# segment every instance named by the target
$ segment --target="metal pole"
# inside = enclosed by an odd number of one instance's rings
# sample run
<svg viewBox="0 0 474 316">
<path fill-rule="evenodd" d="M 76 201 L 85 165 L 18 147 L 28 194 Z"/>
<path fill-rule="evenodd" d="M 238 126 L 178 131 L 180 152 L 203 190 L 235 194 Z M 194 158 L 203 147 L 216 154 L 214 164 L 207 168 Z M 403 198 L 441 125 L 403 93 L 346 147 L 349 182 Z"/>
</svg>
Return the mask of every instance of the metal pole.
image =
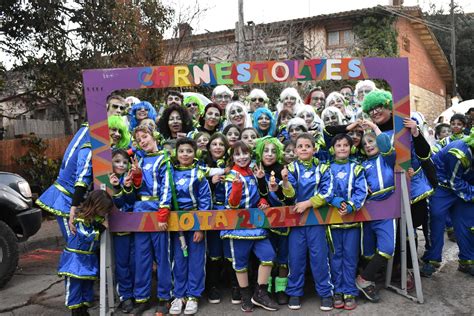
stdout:
<svg viewBox="0 0 474 316">
<path fill-rule="evenodd" d="M 237 27 L 238 25 L 237 34 L 237 58 L 240 62 L 241 61 L 245 59 L 244 52 L 244 29 L 243 31 L 244 25 L 244 21 L 243 4 L 243 0 L 238 0 L 238 20 Z"/>
<path fill-rule="evenodd" d="M 457 97 L 457 85 L 456 66 L 456 44 L 455 25 L 454 4 L 454 0 L 451 0 L 451 62 L 453 73 L 453 97 Z"/>
</svg>

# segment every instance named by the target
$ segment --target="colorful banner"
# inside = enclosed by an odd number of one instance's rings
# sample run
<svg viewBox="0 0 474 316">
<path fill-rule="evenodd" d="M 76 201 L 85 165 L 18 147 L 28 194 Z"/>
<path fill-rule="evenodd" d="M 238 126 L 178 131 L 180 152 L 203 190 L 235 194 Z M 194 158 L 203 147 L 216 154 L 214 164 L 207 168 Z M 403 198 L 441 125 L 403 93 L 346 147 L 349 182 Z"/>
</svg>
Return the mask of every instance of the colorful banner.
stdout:
<svg viewBox="0 0 474 316">
<path fill-rule="evenodd" d="M 403 119 L 410 116 L 408 58 L 342 58 L 340 59 L 323 59 L 252 62 L 226 62 L 214 64 L 168 65 L 162 66 L 87 70 L 83 71 L 83 78 L 85 95 L 93 152 L 92 164 L 93 162 L 94 183 L 96 188 L 107 188 L 108 174 L 112 172 L 106 109 L 106 98 L 115 91 L 125 89 L 159 88 L 215 85 L 224 84 L 231 85 L 236 84 L 243 85 L 247 84 L 318 80 L 371 79 L 385 79 L 392 88 L 394 109 L 393 109 L 395 137 L 394 142 L 397 154 L 396 161 L 396 170 L 408 169 L 410 165 L 410 139 L 408 129 L 403 127 Z M 138 217 L 138 215 L 128 215 L 123 218 L 121 214 L 111 216 L 111 223 Z M 337 216 L 329 216 L 328 221 L 332 223 L 337 221 Z M 387 213 L 385 218 L 394 218 L 393 214 Z M 122 226 L 134 231 L 138 228 Z M 326 219 L 319 224 L 328 223 Z M 141 224 L 143 219 L 137 219 Z M 369 213 L 371 208 L 367 206 Z M 173 225 L 173 219 L 169 222 Z M 328 214 L 334 213 L 329 210 Z M 139 225 L 135 227 L 144 227 Z"/>
</svg>

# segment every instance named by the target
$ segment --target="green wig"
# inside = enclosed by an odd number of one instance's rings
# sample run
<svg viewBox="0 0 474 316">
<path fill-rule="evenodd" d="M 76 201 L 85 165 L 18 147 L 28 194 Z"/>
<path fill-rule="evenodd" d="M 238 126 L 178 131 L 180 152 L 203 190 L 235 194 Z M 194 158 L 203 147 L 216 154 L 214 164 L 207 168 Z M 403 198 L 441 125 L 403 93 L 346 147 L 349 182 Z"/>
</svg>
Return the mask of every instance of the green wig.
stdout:
<svg viewBox="0 0 474 316">
<path fill-rule="evenodd" d="M 108 125 L 109 129 L 115 128 L 116 129 L 120 131 L 121 137 L 120 141 L 114 147 L 120 149 L 124 149 L 128 148 L 131 140 L 131 136 L 128 130 L 128 128 L 124 121 L 122 117 L 117 115 L 113 115 L 108 118 Z"/>
<path fill-rule="evenodd" d="M 373 109 L 379 106 L 392 110 L 393 106 L 392 94 L 390 92 L 383 90 L 375 90 L 373 91 L 372 91 L 364 97 L 364 99 L 362 103 L 362 108 L 363 112 L 367 113 Z"/>
<path fill-rule="evenodd" d="M 191 95 L 191 96 L 186 97 L 183 102 L 183 104 L 184 106 L 189 103 L 196 103 L 198 106 L 198 112 L 201 117 L 204 114 L 205 106 L 199 98 L 199 97 Z"/>
<path fill-rule="evenodd" d="M 279 138 L 269 136 L 265 136 L 257 140 L 255 148 L 256 159 L 257 163 L 261 163 L 262 161 L 263 156 L 264 148 L 266 144 L 271 144 L 275 145 L 276 151 L 277 160 L 278 164 L 283 162 L 284 152 L 284 147 L 282 143 L 277 139 Z"/>
<path fill-rule="evenodd" d="M 470 134 L 467 136 L 463 138 L 464 142 L 465 142 L 472 148 L 474 148 L 474 127 L 472 127 L 470 131 Z"/>
</svg>

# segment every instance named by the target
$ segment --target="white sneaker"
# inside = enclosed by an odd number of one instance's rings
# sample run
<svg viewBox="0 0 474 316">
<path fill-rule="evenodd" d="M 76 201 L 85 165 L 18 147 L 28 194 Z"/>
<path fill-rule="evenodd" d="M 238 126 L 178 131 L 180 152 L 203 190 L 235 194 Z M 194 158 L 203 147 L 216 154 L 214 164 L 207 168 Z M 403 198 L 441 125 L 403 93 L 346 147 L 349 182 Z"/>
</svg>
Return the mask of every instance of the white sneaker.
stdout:
<svg viewBox="0 0 474 316">
<path fill-rule="evenodd" d="M 169 314 L 174 315 L 180 315 L 183 308 L 183 300 L 180 298 L 175 298 L 172 302 L 169 310 Z"/>
<path fill-rule="evenodd" d="M 192 315 L 197 313 L 198 309 L 198 304 L 197 300 L 193 299 L 188 299 L 186 303 L 184 314 L 187 315 Z"/>
</svg>

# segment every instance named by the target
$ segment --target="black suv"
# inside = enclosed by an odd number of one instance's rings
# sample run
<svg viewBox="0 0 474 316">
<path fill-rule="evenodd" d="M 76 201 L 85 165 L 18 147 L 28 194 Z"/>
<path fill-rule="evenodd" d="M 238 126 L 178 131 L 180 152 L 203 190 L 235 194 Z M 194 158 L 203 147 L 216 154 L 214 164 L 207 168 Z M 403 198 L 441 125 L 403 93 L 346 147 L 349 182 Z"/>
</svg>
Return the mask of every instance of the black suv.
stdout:
<svg viewBox="0 0 474 316">
<path fill-rule="evenodd" d="M 0 289 L 10 280 L 14 273 L 18 263 L 19 254 L 18 249 L 18 242 L 24 241 L 34 234 L 40 229 L 42 220 L 42 214 L 41 209 L 33 207 L 33 201 L 30 187 L 27 181 L 19 175 L 6 172 L 0 172 Z"/>
</svg>

